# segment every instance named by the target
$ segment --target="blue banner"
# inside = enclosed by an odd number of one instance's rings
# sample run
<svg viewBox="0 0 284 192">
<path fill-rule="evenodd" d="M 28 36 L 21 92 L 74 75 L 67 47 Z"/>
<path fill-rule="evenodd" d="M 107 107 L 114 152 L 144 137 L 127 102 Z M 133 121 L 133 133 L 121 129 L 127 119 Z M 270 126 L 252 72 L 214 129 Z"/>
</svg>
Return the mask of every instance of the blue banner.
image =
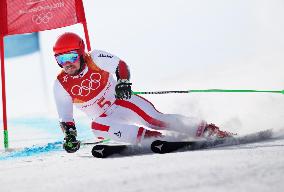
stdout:
<svg viewBox="0 0 284 192">
<path fill-rule="evenodd" d="M 5 51 L 4 49 L 5 57 L 6 58 L 10 58 L 28 54 L 32 53 L 39 50 L 39 40 L 38 33 L 33 33 L 29 34 L 22 34 L 18 35 L 6 36 L 4 39 L 4 45 Z"/>
</svg>

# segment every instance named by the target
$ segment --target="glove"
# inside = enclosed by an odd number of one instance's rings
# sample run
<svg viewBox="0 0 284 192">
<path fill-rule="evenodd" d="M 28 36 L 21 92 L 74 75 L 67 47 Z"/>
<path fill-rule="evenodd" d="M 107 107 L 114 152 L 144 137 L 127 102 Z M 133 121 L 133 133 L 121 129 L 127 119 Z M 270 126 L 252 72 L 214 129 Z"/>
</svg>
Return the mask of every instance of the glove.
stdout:
<svg viewBox="0 0 284 192">
<path fill-rule="evenodd" d="M 78 141 L 74 135 L 68 135 L 64 138 L 63 147 L 64 148 L 66 152 L 70 153 L 74 153 L 75 152 L 78 150 L 79 150 L 80 146 L 80 141 Z"/>
<path fill-rule="evenodd" d="M 65 137 L 63 143 L 63 148 L 69 153 L 73 153 L 80 149 L 80 143 L 81 142 L 76 139 L 77 133 L 75 125 L 73 122 L 60 122 L 60 125 L 62 129 L 65 134 Z"/>
<path fill-rule="evenodd" d="M 117 84 L 115 88 L 116 95 L 114 96 L 118 99 L 126 100 L 131 98 L 132 90 L 131 92 L 131 87 L 132 83 L 128 82 L 130 81 L 126 79 L 119 79 L 117 82 Z"/>
</svg>

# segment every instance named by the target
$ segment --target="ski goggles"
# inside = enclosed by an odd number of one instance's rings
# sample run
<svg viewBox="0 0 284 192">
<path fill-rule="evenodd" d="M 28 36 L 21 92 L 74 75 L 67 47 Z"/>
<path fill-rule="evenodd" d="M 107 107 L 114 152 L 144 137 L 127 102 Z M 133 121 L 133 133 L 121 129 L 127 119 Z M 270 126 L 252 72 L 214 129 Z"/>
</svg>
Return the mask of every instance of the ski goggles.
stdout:
<svg viewBox="0 0 284 192">
<path fill-rule="evenodd" d="M 74 63 L 79 60 L 79 56 L 80 57 L 78 53 L 79 52 L 74 51 L 70 51 L 70 52 L 62 54 L 56 55 L 55 56 L 57 62 L 60 66 L 64 66 L 67 62 Z"/>
</svg>

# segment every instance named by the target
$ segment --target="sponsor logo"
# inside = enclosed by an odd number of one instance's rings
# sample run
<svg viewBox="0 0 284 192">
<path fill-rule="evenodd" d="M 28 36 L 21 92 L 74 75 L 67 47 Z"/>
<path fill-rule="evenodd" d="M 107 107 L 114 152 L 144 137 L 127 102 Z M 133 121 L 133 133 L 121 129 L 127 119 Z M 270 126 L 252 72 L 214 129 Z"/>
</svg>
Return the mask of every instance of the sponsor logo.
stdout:
<svg viewBox="0 0 284 192">
<path fill-rule="evenodd" d="M 102 53 L 98 55 L 98 57 L 102 57 L 113 58 L 113 56 L 112 55 L 102 54 Z"/>
<path fill-rule="evenodd" d="M 162 151 L 163 144 L 160 145 L 154 146 L 161 151 Z"/>
<path fill-rule="evenodd" d="M 95 150 L 94 151 L 98 153 L 102 156 L 105 154 L 103 154 L 104 148 Z"/>
<path fill-rule="evenodd" d="M 74 85 L 71 89 L 71 93 L 76 96 L 88 96 L 91 92 L 92 91 L 96 90 L 100 85 L 101 75 L 98 73 L 93 73 L 90 75 L 90 79 L 86 79 L 82 81 L 80 85 Z"/>
<path fill-rule="evenodd" d="M 54 4 L 48 5 L 42 5 L 36 6 L 36 4 L 40 2 L 40 3 L 45 1 L 47 0 L 41 0 L 43 1 L 38 0 L 38 1 L 33 0 L 35 1 L 30 1 L 26 2 L 27 7 L 24 8 L 26 9 L 21 9 L 19 10 L 19 14 L 23 14 L 36 13 L 46 11 L 44 12 L 52 11 L 56 11 L 56 9 L 59 9 L 65 7 L 64 2 L 52 3 Z"/>
<path fill-rule="evenodd" d="M 118 133 L 114 133 L 117 137 L 121 138 L 121 134 L 122 135 L 120 131 L 116 132 Z"/>
</svg>

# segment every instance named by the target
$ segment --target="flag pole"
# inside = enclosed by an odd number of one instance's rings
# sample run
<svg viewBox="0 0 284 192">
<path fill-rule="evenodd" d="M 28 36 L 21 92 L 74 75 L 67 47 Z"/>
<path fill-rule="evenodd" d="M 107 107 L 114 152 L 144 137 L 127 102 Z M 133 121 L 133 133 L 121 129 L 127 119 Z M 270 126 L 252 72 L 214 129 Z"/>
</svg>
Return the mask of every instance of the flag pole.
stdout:
<svg viewBox="0 0 284 192">
<path fill-rule="evenodd" d="M 91 51 L 91 49 L 89 37 L 87 26 L 87 22 L 85 21 L 83 22 L 82 22 L 84 30 L 87 47 L 87 50 L 90 51 Z"/>
<path fill-rule="evenodd" d="M 5 78 L 5 73 L 4 56 L 4 36 L 2 35 L 0 36 L 0 40 L 1 64 L 1 74 L 2 92 L 2 101 L 3 117 L 3 121 L 4 139 L 4 146 L 5 150 L 7 150 L 9 146 L 8 139 L 8 135 L 7 118 L 6 101 L 6 95 Z"/>
</svg>

